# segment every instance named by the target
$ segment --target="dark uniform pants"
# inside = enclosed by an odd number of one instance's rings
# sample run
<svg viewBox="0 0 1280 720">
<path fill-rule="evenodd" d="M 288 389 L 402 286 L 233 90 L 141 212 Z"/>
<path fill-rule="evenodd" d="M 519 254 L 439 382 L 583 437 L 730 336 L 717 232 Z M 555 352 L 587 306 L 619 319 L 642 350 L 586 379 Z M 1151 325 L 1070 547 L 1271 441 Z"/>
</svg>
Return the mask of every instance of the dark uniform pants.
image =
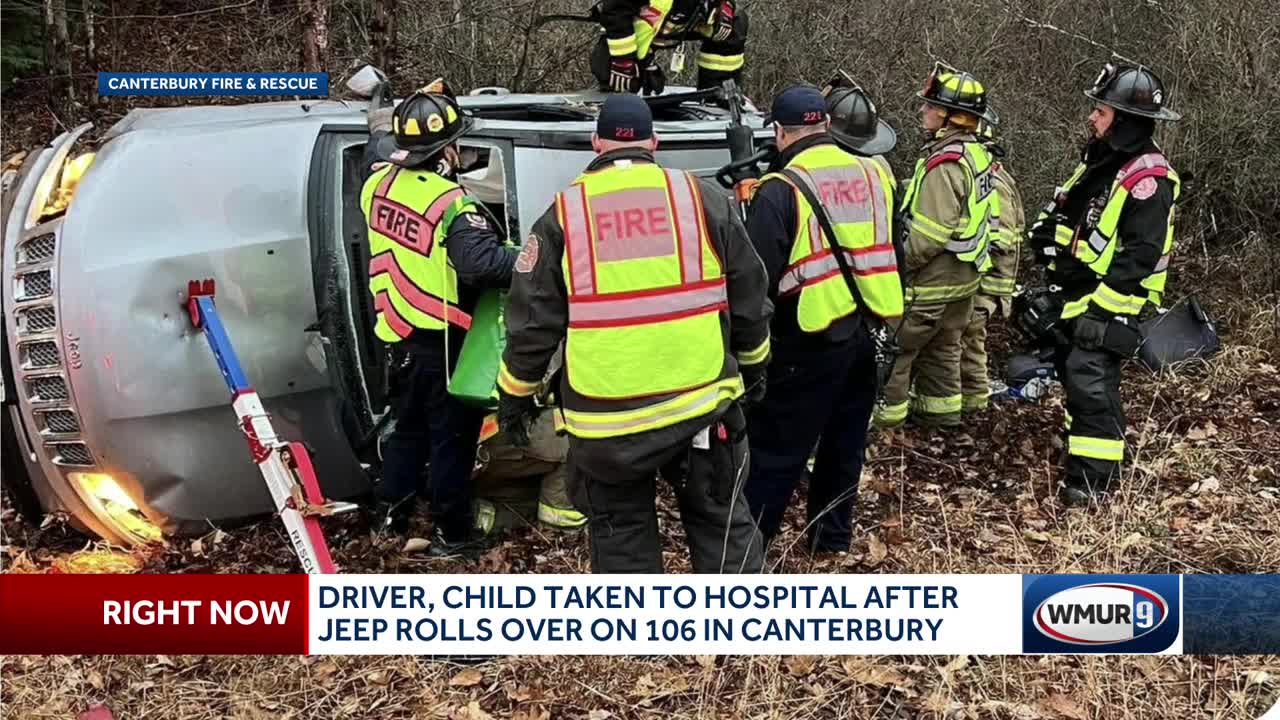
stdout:
<svg viewBox="0 0 1280 720">
<path fill-rule="evenodd" d="M 1118 470 L 1124 454 L 1124 437 L 1126 421 L 1120 393 L 1122 357 L 1105 349 L 1085 350 L 1073 345 L 1063 345 L 1058 348 L 1055 358 L 1058 373 L 1064 384 L 1066 403 L 1066 474 L 1069 480 L 1086 483 L 1095 488 L 1104 488 Z"/>
<path fill-rule="evenodd" d="M 663 573 L 662 550 L 655 505 L 657 472 L 675 488 L 694 573 L 759 573 L 763 566 L 762 543 L 742 493 L 747 445 L 742 412 L 735 404 L 710 430 L 708 450 L 693 447 L 693 436 L 703 425 L 687 423 L 655 431 L 607 439 L 569 438 L 569 490 L 576 507 L 588 516 L 593 573 Z"/>
<path fill-rule="evenodd" d="M 445 371 L 436 358 L 413 356 L 392 401 L 392 409 L 396 422 L 395 429 L 383 445 L 383 475 L 378 490 L 379 498 L 390 503 L 412 502 L 413 496 L 420 491 L 424 467 L 429 462 L 429 488 L 430 514 L 434 522 L 450 541 L 465 538 L 471 530 L 472 518 L 470 478 L 474 467 L 478 434 L 484 416 L 448 394 Z"/>
<path fill-rule="evenodd" d="M 761 403 L 750 410 L 748 429 L 750 437 L 751 467 L 747 485 L 747 499 L 767 544 L 779 531 L 784 514 L 816 443 L 816 460 L 810 480 L 807 510 L 809 547 L 815 551 L 848 551 L 852 536 L 852 512 L 864 459 L 867 430 L 876 399 L 874 347 L 861 331 L 853 340 L 789 359 L 777 351 L 768 371 L 767 395 Z"/>
</svg>

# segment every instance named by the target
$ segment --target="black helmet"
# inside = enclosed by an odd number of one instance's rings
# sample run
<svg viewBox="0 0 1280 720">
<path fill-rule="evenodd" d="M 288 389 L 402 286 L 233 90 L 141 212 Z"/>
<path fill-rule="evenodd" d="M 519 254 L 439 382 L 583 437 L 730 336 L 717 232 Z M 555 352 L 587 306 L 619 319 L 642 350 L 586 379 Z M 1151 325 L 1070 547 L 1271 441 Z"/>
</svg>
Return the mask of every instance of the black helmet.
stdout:
<svg viewBox="0 0 1280 720">
<path fill-rule="evenodd" d="M 1094 101 L 1108 105 L 1121 112 L 1156 120 L 1175 121 L 1180 119 L 1182 115 L 1164 107 L 1165 95 L 1163 84 L 1157 76 L 1145 67 L 1126 65 L 1118 67 L 1108 62 L 1093 84 L 1084 94 Z"/>
<path fill-rule="evenodd" d="M 924 87 L 916 96 L 929 103 L 953 110 L 968 112 L 993 125 L 998 124 L 998 117 L 988 105 L 985 87 L 973 74 L 964 71 L 960 71 L 941 62 L 936 62 L 927 79 Z"/>
<path fill-rule="evenodd" d="M 995 132 L 995 126 L 985 120 L 981 120 L 975 133 L 980 141 L 991 153 L 997 157 L 1004 157 L 1006 153 L 1005 149 L 1000 144 Z"/>
<path fill-rule="evenodd" d="M 472 127 L 472 119 L 464 115 L 456 100 L 445 89 L 442 83 L 437 82 L 417 91 L 395 108 L 392 120 L 392 132 L 380 138 L 377 150 L 378 158 L 406 167 L 418 167 L 423 165 L 442 149 L 467 132 Z"/>
<path fill-rule="evenodd" d="M 867 157 L 889 153 L 896 145 L 896 133 L 888 123 L 880 119 L 875 105 L 863 89 L 856 84 L 849 75 L 842 70 L 839 75 L 827 84 L 823 91 L 826 98 L 826 108 L 831 121 L 830 133 L 839 145 L 850 152 Z"/>
</svg>

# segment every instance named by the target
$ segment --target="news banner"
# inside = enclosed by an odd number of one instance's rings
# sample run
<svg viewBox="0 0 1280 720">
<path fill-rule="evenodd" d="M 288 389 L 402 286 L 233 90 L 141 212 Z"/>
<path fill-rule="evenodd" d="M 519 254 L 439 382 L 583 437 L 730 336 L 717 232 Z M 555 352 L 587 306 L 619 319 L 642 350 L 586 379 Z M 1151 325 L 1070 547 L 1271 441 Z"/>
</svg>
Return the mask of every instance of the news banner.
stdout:
<svg viewBox="0 0 1280 720">
<path fill-rule="evenodd" d="M 0 654 L 415 654 L 419 655 L 924 654 L 1280 654 L 1280 575 L 773 575 L 769 576 L 507 575 L 55 575 L 0 576 Z"/>
<path fill-rule="evenodd" d="M 1154 654 L 1234 655 L 1280 653 L 1280 575 L 754 575 L 750 576 L 466 575 L 25 575 L 0 575 L 0 654 L 209 654 L 626 655 L 749 654 L 757 655 Z M 329 96 L 327 73 L 151 73 L 99 72 L 98 91 L 101 96 Z"/>
</svg>

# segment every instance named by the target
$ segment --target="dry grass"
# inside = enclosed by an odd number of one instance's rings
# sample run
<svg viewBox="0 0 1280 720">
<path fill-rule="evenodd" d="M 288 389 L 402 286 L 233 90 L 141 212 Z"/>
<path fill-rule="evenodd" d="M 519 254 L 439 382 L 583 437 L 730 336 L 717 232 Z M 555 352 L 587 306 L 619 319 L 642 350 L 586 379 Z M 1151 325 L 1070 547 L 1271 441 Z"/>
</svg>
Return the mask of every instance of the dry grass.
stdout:
<svg viewBox="0 0 1280 720">
<path fill-rule="evenodd" d="M 552 658 L 518 657 L 464 667 L 424 658 L 102 657 L 4 658 L 6 718 L 69 718 L 92 702 L 103 701 L 121 718 L 448 718 L 452 720 L 483 720 L 487 718 L 783 718 L 1087 720 L 1137 720 L 1199 718 L 1250 720 L 1260 717 L 1278 698 L 1276 658 L 1235 658 L 939 657 L 673 657 L 649 659 L 570 657 Z"/>
<path fill-rule="evenodd" d="M 1135 458 L 1119 493 L 1102 509 L 1063 511 L 1053 499 L 1061 422 L 1060 400 L 1006 406 L 983 413 L 958 436 L 915 431 L 876 437 L 858 506 L 859 539 L 847 555 L 809 557 L 800 552 L 801 500 L 769 562 L 785 572 L 1280 572 L 1280 270 L 1276 263 L 1280 230 L 1273 157 L 1279 152 L 1280 4 L 1265 0 L 1214 3 L 1166 0 L 1082 7 L 1066 0 L 992 0 L 946 5 L 915 0 L 878 0 L 849 4 L 794 0 L 753 4 L 748 87 L 760 101 L 793 80 L 821 81 L 838 65 L 858 76 L 902 135 L 894 163 L 903 172 L 915 148 L 913 91 L 934 56 L 977 71 L 990 87 L 1003 117 L 1010 164 L 1033 207 L 1068 170 L 1084 104 L 1078 93 L 1110 51 L 1152 63 L 1164 76 L 1187 119 L 1161 136 L 1177 168 L 1198 178 L 1183 207 L 1173 294 L 1196 292 L 1223 329 L 1229 346 L 1210 363 L 1191 363 L 1159 378 L 1131 370 L 1125 387 Z M 646 717 L 1121 720 L 1256 719 L 1277 699 L 1280 658 L 1032 657 L 986 658 L 507 658 L 464 670 L 424 658 L 106 657 L 0 658 L 0 704 L 5 718 L 67 718 L 102 700 L 121 718 L 573 718 Z M 567 0 L 505 2 L 421 3 L 398 19 L 400 88 L 446 72 L 460 87 L 499 83 L 522 89 L 569 89 L 587 84 L 583 48 L 591 36 L 582 26 L 549 26 L 525 46 L 522 30 L 537 12 L 581 12 L 584 3 Z M 103 64 L 111 70 L 278 70 L 296 67 L 297 10 L 290 3 L 194 1 L 192 8 L 229 8 L 182 20 L 139 17 L 174 12 L 163 0 L 115 0 L 97 32 Z M 42 528 L 25 527 L 7 510 L 0 512 L 0 560 L 9 572 L 294 572 L 280 528 L 270 521 L 126 556 L 87 542 L 55 517 Z M 523 531 L 470 567 L 405 554 L 346 520 L 330 536 L 345 570 L 364 572 L 583 572 L 589 564 L 581 538 Z M 103 130 L 131 106 L 119 98 L 76 108 L 74 118 L 50 111 L 37 78 L 4 96 L 4 154 L 34 146 L 89 117 Z M 337 87 L 368 53 L 369 2 L 332 2 L 332 81 Z M 679 525 L 669 498 L 660 508 L 670 571 L 687 571 Z M 1008 334 L 997 326 L 992 342 L 1007 351 Z M 182 103 L 181 99 L 144 99 L 143 107 Z"/>
</svg>

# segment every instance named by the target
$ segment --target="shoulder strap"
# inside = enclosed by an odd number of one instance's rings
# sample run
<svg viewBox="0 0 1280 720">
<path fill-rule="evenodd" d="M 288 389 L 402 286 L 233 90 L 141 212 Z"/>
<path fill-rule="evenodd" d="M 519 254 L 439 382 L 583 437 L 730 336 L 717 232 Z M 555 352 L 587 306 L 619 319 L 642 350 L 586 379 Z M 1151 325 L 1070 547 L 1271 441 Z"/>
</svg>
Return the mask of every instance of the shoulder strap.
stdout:
<svg viewBox="0 0 1280 720">
<path fill-rule="evenodd" d="M 1127 190 L 1131 190 L 1139 181 L 1148 177 L 1167 177 L 1172 170 L 1165 156 L 1159 152 L 1150 152 L 1135 157 L 1122 167 L 1117 176 L 1116 181 Z"/>
<path fill-rule="evenodd" d="M 965 159 L 965 148 L 963 143 L 951 143 L 931 153 L 926 160 L 926 172 L 931 171 L 936 167 L 946 162 L 955 161 L 960 161 Z"/>
<path fill-rule="evenodd" d="M 847 286 L 857 306 L 856 312 L 860 312 L 868 307 L 860 292 L 852 271 L 844 254 L 844 250 L 838 243 L 836 234 L 824 208 L 818 200 L 805 180 L 794 170 L 788 167 L 780 171 L 798 191 L 804 196 L 820 226 Z"/>
</svg>

